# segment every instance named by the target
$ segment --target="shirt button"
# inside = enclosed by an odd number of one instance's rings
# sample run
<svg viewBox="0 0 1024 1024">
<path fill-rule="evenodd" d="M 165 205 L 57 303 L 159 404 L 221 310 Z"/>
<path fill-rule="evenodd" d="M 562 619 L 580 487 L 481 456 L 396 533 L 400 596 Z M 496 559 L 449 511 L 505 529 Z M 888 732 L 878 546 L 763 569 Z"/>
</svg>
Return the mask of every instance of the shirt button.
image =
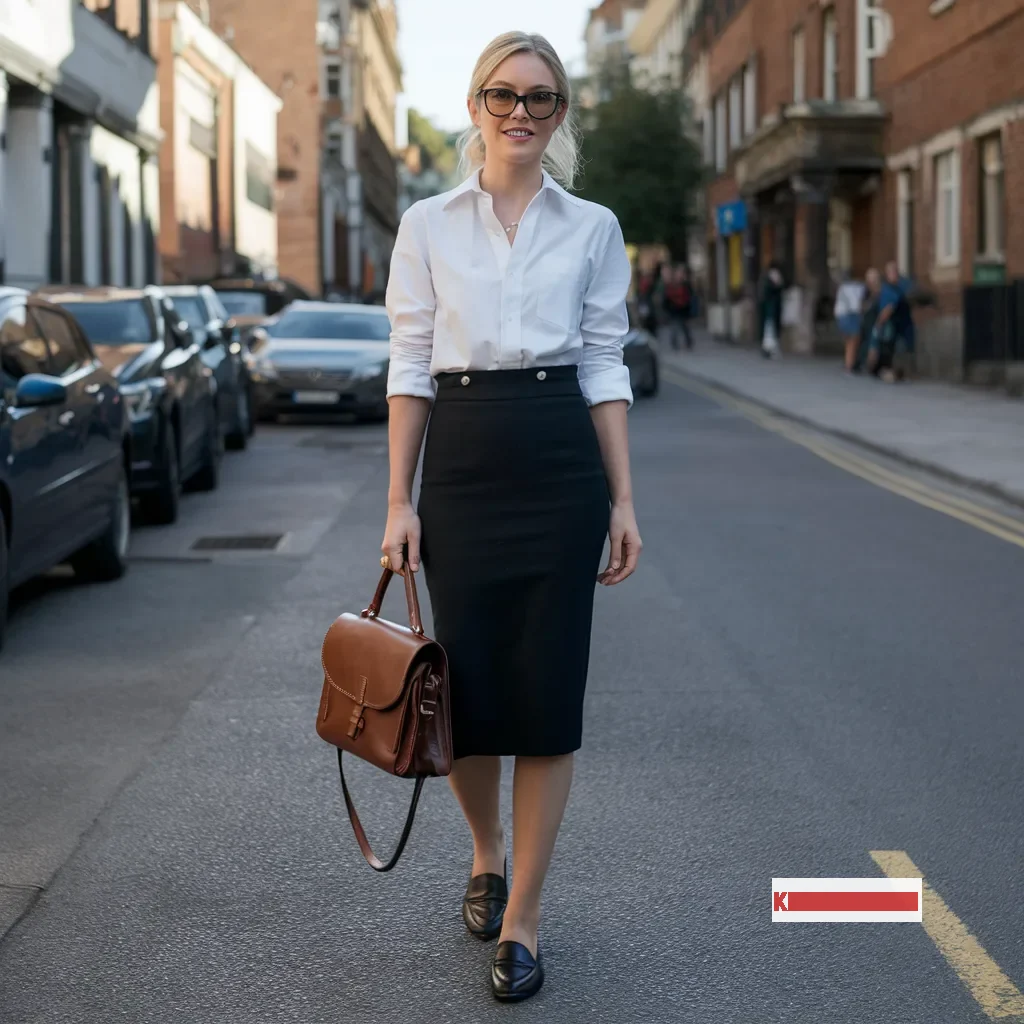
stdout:
<svg viewBox="0 0 1024 1024">
<path fill-rule="evenodd" d="M 470 384 L 470 378 L 467 374 L 461 378 L 461 385 L 466 386 Z"/>
<path fill-rule="evenodd" d="M 537 373 L 537 379 L 541 381 L 545 380 L 547 375 L 546 371 L 542 370 Z"/>
</svg>

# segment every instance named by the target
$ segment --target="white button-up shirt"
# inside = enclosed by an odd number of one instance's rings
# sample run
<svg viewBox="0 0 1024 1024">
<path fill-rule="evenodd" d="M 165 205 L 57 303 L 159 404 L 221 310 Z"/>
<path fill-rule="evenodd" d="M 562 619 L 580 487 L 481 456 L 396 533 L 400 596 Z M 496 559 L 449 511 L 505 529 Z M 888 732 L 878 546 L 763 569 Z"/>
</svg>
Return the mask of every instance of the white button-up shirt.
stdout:
<svg viewBox="0 0 1024 1024">
<path fill-rule="evenodd" d="M 623 364 L 623 339 L 629 328 L 625 301 L 632 274 L 618 221 L 610 210 L 567 193 L 545 171 L 542 188 L 524 211 L 512 246 L 494 211 L 491 196 L 480 188 L 479 170 L 456 189 L 415 203 L 403 216 L 393 252 L 386 301 L 392 329 L 387 394 L 434 398 L 433 376 L 442 372 L 512 369 L 569 364 L 577 366 L 582 393 L 589 406 L 612 400 L 632 401 L 628 370 Z"/>
</svg>

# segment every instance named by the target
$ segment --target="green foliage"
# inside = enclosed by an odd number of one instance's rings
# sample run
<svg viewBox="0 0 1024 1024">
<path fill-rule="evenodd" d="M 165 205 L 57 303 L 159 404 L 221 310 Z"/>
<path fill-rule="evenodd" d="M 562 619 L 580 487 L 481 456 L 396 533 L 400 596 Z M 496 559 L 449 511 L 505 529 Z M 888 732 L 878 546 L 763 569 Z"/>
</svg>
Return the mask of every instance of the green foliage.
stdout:
<svg viewBox="0 0 1024 1024">
<path fill-rule="evenodd" d="M 416 110 L 409 109 L 409 142 L 420 146 L 423 168 L 427 170 L 435 169 L 446 177 L 454 172 L 457 161 L 455 142 L 457 136 L 440 130 Z"/>
<path fill-rule="evenodd" d="M 682 91 L 668 86 L 655 90 L 638 88 L 624 73 L 604 75 L 595 86 L 598 102 L 583 112 L 585 174 L 579 192 L 585 198 L 609 207 L 618 216 L 627 244 L 665 244 L 676 259 L 685 259 L 687 228 L 693 219 L 694 199 L 703 179 L 702 156 L 694 137 L 688 102 Z"/>
</svg>

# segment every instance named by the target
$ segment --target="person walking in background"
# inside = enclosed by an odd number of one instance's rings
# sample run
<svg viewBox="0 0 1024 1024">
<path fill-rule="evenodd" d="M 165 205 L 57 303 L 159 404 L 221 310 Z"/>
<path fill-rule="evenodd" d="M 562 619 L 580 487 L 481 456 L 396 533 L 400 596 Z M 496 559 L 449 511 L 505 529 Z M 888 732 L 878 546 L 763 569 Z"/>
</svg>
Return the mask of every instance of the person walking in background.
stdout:
<svg viewBox="0 0 1024 1024">
<path fill-rule="evenodd" d="M 574 752 L 580 748 L 596 583 L 615 586 L 634 572 L 641 549 L 631 489 L 627 415 L 632 398 L 623 352 L 631 269 L 619 223 L 611 211 L 570 193 L 579 170 L 579 138 L 570 112 L 571 88 L 564 66 L 547 39 L 518 32 L 500 36 L 485 49 L 473 72 L 468 104 L 473 126 L 460 143 L 466 180 L 453 191 L 415 203 L 401 218 L 386 299 L 392 327 L 388 388 L 390 485 L 382 552 L 391 569 L 417 572 L 422 557 L 437 637 L 449 660 L 454 764 L 449 780 L 473 835 L 473 867 L 462 905 L 465 927 L 480 939 L 499 939 L 489 975 L 494 996 L 501 1001 L 525 1000 L 540 989 L 544 976 L 538 943 L 542 890 L 571 786 Z M 507 888 L 506 845 L 499 805 L 502 755 L 515 756 L 513 882 Z M 412 500 L 413 479 L 426 433 L 418 511 Z M 605 536 L 611 548 L 607 567 L 599 572 Z"/>
<path fill-rule="evenodd" d="M 869 367 L 883 380 L 890 383 L 904 380 L 907 374 L 908 363 L 915 349 L 915 329 L 909 299 L 912 282 L 901 276 L 894 260 L 886 264 L 879 300 L 879 312 L 872 334 L 871 350 L 869 356 Z"/>
<path fill-rule="evenodd" d="M 667 331 L 673 350 L 679 350 L 680 336 L 684 339 L 687 349 L 692 350 L 693 342 L 688 323 L 692 304 L 692 290 L 690 285 L 688 271 L 685 265 L 678 265 L 673 271 L 664 292 L 663 305 L 667 327 Z"/>
<path fill-rule="evenodd" d="M 784 286 L 784 280 L 781 269 L 777 263 L 773 262 L 769 266 L 762 279 L 760 290 L 760 318 L 761 352 L 765 358 L 777 358 L 781 334 L 782 310 Z"/>
<path fill-rule="evenodd" d="M 865 291 L 863 299 L 858 349 L 853 369 L 858 373 L 866 367 L 871 368 L 869 360 L 874 329 L 880 312 L 881 282 L 881 273 L 873 267 L 868 269 L 865 278 Z"/>
<path fill-rule="evenodd" d="M 663 276 L 664 272 L 663 265 L 659 262 L 654 266 L 653 270 L 643 275 L 638 290 L 639 296 L 638 309 L 641 325 L 653 335 L 657 336 L 661 320 L 664 285 Z"/>
<path fill-rule="evenodd" d="M 845 370 L 849 373 L 855 370 L 861 333 L 862 310 L 865 294 L 865 286 L 863 282 L 853 279 L 848 271 L 844 271 L 835 301 L 834 314 L 839 329 L 844 339 L 845 357 Z"/>
</svg>

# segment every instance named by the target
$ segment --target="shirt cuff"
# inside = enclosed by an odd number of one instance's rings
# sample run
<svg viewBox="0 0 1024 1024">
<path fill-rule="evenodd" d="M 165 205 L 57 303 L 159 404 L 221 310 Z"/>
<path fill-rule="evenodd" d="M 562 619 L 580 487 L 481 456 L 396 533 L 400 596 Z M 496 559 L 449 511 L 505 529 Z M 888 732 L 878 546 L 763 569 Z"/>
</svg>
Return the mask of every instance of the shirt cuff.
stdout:
<svg viewBox="0 0 1024 1024">
<path fill-rule="evenodd" d="M 592 406 L 610 401 L 627 401 L 627 407 L 632 407 L 633 396 L 630 384 L 628 367 L 620 365 L 602 371 L 592 376 L 580 379 L 580 387 L 587 405 Z"/>
<path fill-rule="evenodd" d="M 432 401 L 435 396 L 435 383 L 430 373 L 418 366 L 405 363 L 392 359 L 389 364 L 386 398 L 400 395 L 425 398 Z"/>
</svg>

